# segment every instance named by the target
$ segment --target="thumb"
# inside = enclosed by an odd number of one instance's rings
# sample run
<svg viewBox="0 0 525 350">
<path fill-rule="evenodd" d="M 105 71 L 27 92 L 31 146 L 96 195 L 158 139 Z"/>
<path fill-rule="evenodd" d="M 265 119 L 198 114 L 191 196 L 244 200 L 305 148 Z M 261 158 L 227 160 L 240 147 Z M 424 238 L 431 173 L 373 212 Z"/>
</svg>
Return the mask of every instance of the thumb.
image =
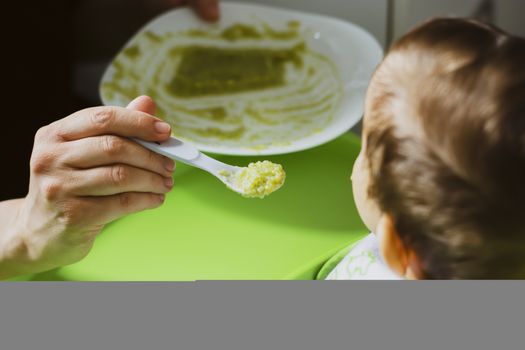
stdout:
<svg viewBox="0 0 525 350">
<path fill-rule="evenodd" d="M 133 110 L 142 112 L 147 113 L 151 115 L 154 115 L 156 110 L 155 101 L 154 103 L 153 99 L 148 96 L 144 95 L 143 95 L 136 98 L 130 102 L 126 108 Z"/>
</svg>

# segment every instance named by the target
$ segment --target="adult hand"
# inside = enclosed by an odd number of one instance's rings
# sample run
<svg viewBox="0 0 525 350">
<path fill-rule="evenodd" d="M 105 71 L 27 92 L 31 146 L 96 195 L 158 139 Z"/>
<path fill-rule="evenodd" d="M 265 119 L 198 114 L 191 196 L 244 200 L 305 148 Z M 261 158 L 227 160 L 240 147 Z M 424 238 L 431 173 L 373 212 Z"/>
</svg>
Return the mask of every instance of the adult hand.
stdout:
<svg viewBox="0 0 525 350">
<path fill-rule="evenodd" d="M 205 20 L 210 21 L 214 21 L 218 20 L 220 15 L 219 10 L 219 0 L 165 0 L 174 6 L 178 6 L 189 5 L 196 11 L 199 16 Z"/>
<path fill-rule="evenodd" d="M 111 221 L 130 213 L 157 207 L 164 202 L 164 194 L 173 187 L 172 173 L 176 164 L 172 160 L 152 152 L 127 138 L 134 137 L 150 141 L 162 141 L 170 137 L 171 127 L 154 116 L 154 104 L 150 98 L 144 96 L 136 99 L 126 108 L 114 107 L 95 107 L 82 110 L 42 128 L 37 132 L 30 164 L 31 175 L 28 195 L 20 203 L 11 230 L 1 235 L 0 249 L 0 276 L 4 278 L 13 275 L 46 270 L 78 261 L 89 252 L 95 238 L 104 226 Z"/>
</svg>

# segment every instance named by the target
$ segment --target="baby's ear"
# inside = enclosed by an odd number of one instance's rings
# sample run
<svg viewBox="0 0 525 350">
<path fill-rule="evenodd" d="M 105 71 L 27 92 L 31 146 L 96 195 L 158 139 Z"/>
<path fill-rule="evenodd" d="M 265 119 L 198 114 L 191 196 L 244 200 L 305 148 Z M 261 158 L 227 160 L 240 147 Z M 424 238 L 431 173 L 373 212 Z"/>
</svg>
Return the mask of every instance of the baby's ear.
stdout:
<svg viewBox="0 0 525 350">
<path fill-rule="evenodd" d="M 419 260 L 414 251 L 405 245 L 401 239 L 399 233 L 395 227 L 393 217 L 389 214 L 383 213 L 376 228 L 376 232 L 378 237 L 381 253 L 385 261 L 392 270 L 401 276 L 407 279 L 421 279 L 423 278 L 420 267 Z"/>
</svg>

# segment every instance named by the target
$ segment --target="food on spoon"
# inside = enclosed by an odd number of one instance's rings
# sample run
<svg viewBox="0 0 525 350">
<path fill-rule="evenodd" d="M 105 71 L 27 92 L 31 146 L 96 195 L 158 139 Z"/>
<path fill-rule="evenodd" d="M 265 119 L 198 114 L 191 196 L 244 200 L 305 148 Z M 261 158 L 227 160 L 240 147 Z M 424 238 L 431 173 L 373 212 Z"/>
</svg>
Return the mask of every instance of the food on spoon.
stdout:
<svg viewBox="0 0 525 350">
<path fill-rule="evenodd" d="M 252 163 L 233 174 L 227 171 L 223 171 L 219 174 L 226 177 L 233 176 L 235 177 L 231 181 L 234 187 L 238 188 L 243 196 L 248 197 L 255 197 L 262 198 L 272 193 L 280 188 L 284 184 L 285 178 L 285 173 L 282 165 L 273 163 L 266 160 Z"/>
</svg>

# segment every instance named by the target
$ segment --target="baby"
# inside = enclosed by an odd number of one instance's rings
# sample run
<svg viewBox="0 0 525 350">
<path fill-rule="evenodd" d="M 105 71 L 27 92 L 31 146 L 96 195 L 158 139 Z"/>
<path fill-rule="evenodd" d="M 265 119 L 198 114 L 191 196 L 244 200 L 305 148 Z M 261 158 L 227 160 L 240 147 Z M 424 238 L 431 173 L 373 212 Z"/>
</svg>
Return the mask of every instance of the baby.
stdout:
<svg viewBox="0 0 525 350">
<path fill-rule="evenodd" d="M 355 163 L 352 177 L 355 200 L 362 219 L 373 234 L 360 241 L 329 275 L 328 279 L 362 278 L 453 279 L 525 279 L 525 157 L 525 39 L 511 36 L 494 27 L 473 20 L 457 19 L 435 19 L 416 28 L 395 43 L 375 72 L 367 92 L 361 152 Z"/>
</svg>

